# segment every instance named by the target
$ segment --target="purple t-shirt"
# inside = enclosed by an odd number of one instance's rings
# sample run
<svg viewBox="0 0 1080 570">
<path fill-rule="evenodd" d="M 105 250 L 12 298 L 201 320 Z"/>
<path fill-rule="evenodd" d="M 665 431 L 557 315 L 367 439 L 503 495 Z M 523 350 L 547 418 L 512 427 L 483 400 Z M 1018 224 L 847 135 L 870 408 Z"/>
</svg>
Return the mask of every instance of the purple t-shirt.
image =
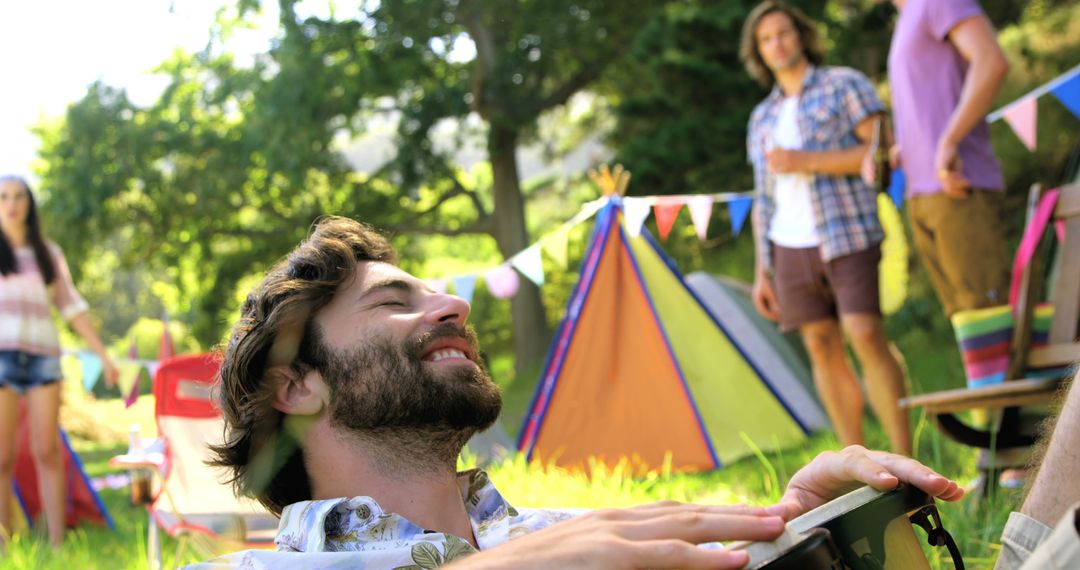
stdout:
<svg viewBox="0 0 1080 570">
<path fill-rule="evenodd" d="M 892 40 L 888 60 L 888 70 L 898 142 L 909 194 L 932 194 L 942 191 L 933 165 L 938 142 L 959 101 L 968 65 L 960 53 L 947 39 L 947 35 L 957 24 L 970 17 L 983 15 L 977 0 L 908 0 L 901 11 Z M 964 174 L 975 188 L 1000 190 L 1005 188 L 1001 167 L 993 154 L 988 123 L 981 121 L 958 146 Z"/>
</svg>

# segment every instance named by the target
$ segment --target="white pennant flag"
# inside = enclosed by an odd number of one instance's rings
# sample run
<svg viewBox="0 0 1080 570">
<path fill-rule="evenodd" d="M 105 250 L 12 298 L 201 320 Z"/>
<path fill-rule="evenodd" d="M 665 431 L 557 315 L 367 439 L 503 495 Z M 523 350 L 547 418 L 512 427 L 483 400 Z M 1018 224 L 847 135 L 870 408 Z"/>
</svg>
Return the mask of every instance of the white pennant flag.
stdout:
<svg viewBox="0 0 1080 570">
<path fill-rule="evenodd" d="M 697 234 L 700 240 L 705 240 L 712 213 L 714 202 L 714 197 L 706 195 L 697 195 L 688 198 L 686 204 L 689 211 Z"/>
<path fill-rule="evenodd" d="M 623 200 L 624 220 L 625 228 L 630 237 L 636 237 L 640 235 L 644 223 L 651 211 L 651 205 L 647 199 L 632 197 L 625 197 Z"/>
</svg>

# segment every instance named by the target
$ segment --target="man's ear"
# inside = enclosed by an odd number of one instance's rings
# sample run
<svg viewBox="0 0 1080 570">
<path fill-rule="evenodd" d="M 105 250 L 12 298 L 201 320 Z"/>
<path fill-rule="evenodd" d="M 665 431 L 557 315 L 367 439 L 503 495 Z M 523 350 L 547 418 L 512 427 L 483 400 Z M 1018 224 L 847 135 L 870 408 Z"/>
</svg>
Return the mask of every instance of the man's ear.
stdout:
<svg viewBox="0 0 1080 570">
<path fill-rule="evenodd" d="M 309 368 L 306 372 L 302 373 L 295 367 L 288 365 L 278 365 L 270 368 L 267 372 L 268 379 L 276 384 L 273 402 L 273 407 L 287 415 L 315 415 L 321 412 L 328 402 L 328 389 L 319 372 L 313 368 Z"/>
</svg>

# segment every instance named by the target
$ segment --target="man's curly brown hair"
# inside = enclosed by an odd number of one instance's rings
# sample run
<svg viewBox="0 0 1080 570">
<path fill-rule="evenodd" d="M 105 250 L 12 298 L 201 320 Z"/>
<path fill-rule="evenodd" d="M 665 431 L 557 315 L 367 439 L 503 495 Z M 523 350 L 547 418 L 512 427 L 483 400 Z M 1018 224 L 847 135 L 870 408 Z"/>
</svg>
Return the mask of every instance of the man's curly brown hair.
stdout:
<svg viewBox="0 0 1080 570">
<path fill-rule="evenodd" d="M 305 355 L 312 354 L 311 335 L 306 333 L 316 312 L 330 302 L 338 288 L 352 278 L 358 262 L 375 261 L 397 264 L 396 253 L 385 237 L 371 227 L 347 218 L 327 217 L 316 222 L 308 237 L 284 259 L 277 263 L 248 296 L 242 306 L 240 318 L 233 328 L 225 345 L 219 376 L 219 399 L 225 422 L 225 443 L 210 446 L 213 456 L 209 464 L 230 469 L 229 481 L 238 495 L 254 497 L 278 516 L 286 505 L 311 498 L 310 482 L 304 466 L 303 454 L 294 435 L 287 428 L 284 414 L 273 407 L 276 388 L 283 376 L 279 364 L 288 366 L 293 374 L 301 376 L 312 368 Z M 293 335 L 296 348 L 286 348 L 287 363 L 272 362 L 271 354 L 279 354 L 275 341 Z"/>
</svg>

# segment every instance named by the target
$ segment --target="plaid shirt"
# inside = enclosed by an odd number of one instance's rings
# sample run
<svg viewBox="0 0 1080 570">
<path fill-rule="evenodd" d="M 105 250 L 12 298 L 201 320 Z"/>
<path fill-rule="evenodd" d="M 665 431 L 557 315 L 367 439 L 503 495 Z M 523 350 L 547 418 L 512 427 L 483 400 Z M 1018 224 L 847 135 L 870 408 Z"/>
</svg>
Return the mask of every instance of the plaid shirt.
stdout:
<svg viewBox="0 0 1080 570">
<path fill-rule="evenodd" d="M 884 112 L 883 107 L 867 78 L 857 71 L 842 67 L 811 67 L 807 70 L 798 104 L 798 126 L 803 140 L 802 151 L 829 151 L 846 149 L 860 144 L 854 128 L 869 116 Z M 821 254 L 825 261 L 867 249 L 883 240 L 884 234 L 877 213 L 876 191 L 865 183 L 858 174 L 846 175 L 813 174 L 811 186 L 813 213 L 821 243 Z M 767 234 L 770 222 L 775 211 L 773 192 L 774 177 L 766 170 L 766 142 L 773 134 L 784 96 L 779 86 L 775 86 L 767 98 L 755 107 L 750 120 L 747 141 L 748 158 L 754 169 L 756 206 L 754 221 L 760 258 L 766 269 L 772 270 L 771 249 Z"/>
</svg>

